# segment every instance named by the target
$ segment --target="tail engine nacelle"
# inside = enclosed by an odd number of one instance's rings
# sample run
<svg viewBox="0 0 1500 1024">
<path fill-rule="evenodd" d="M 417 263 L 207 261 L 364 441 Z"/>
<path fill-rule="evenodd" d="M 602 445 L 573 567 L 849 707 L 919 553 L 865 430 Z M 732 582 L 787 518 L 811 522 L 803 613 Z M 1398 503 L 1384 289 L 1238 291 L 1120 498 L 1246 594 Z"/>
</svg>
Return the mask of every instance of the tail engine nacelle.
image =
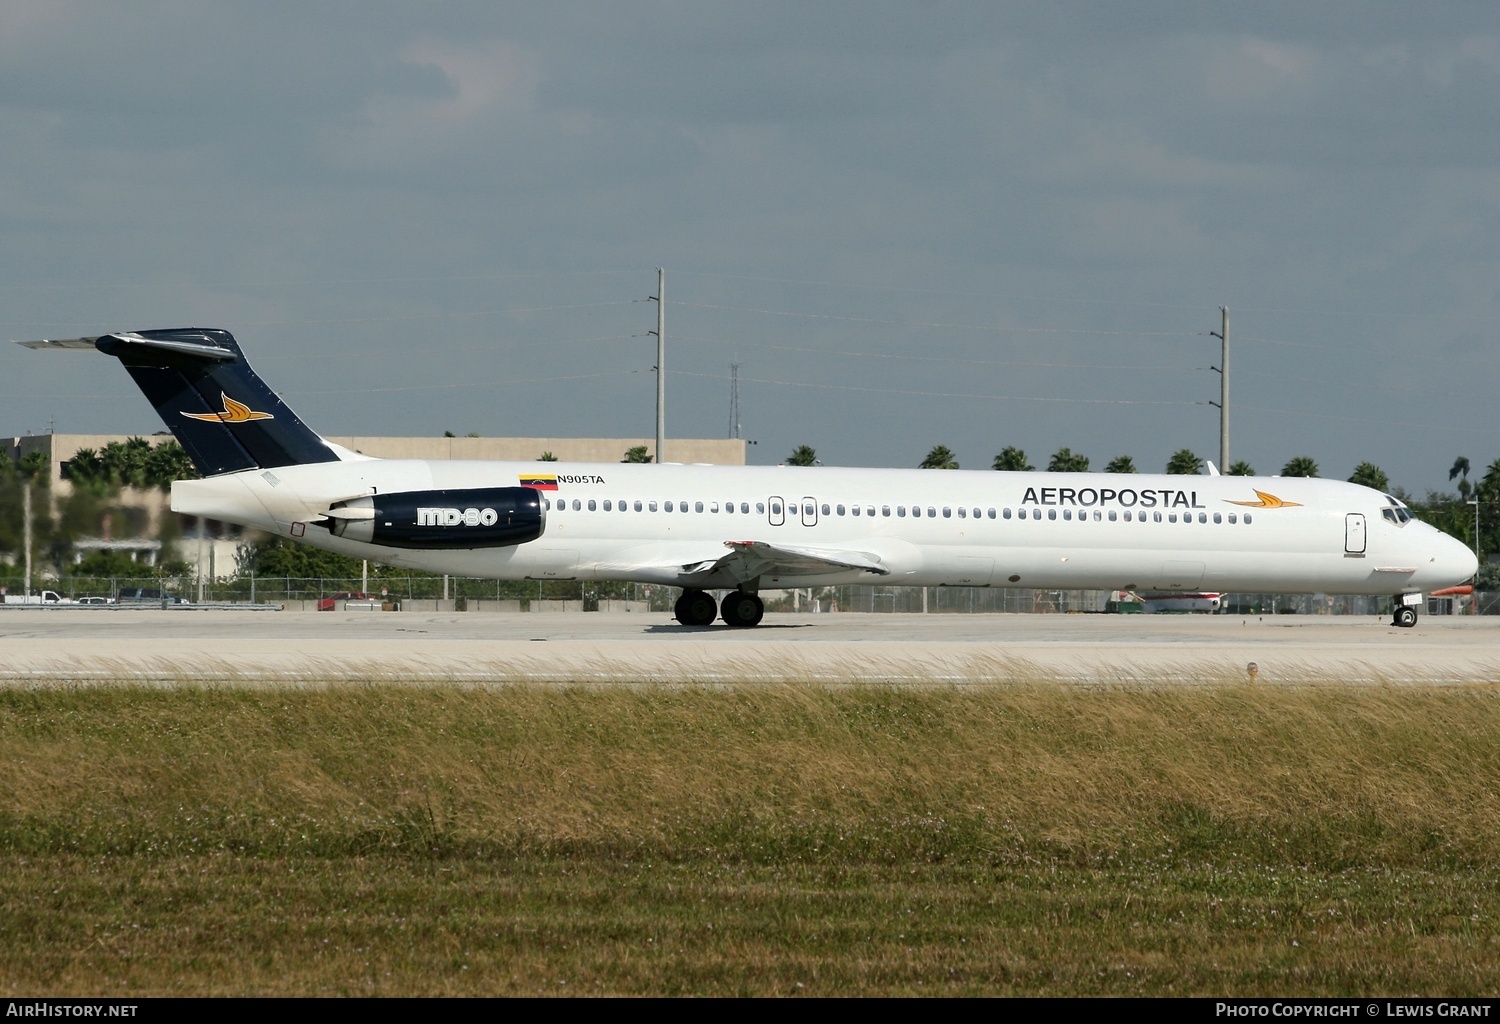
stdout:
<svg viewBox="0 0 1500 1024">
<path fill-rule="evenodd" d="M 328 529 L 336 536 L 353 541 L 410 549 L 464 549 L 512 546 L 539 538 L 545 530 L 545 513 L 539 492 L 527 486 L 440 490 L 379 494 L 336 503 L 328 511 Z"/>
</svg>

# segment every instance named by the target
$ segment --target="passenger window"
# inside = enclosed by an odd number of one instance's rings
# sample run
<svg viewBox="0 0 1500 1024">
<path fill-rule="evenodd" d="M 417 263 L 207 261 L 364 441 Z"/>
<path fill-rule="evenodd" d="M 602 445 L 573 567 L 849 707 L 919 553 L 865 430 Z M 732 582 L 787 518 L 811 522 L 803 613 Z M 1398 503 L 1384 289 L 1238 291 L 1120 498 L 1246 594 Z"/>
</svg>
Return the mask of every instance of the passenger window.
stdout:
<svg viewBox="0 0 1500 1024">
<path fill-rule="evenodd" d="M 1117 522 L 1117 514 L 1116 510 L 1110 510 L 1108 513 L 1108 520 L 1111 522 Z"/>
<path fill-rule="evenodd" d="M 951 507 L 944 506 L 942 513 L 944 518 L 951 518 Z"/>
<path fill-rule="evenodd" d="M 906 513 L 906 509 L 904 505 L 897 505 L 897 516 L 905 518 Z"/>
<path fill-rule="evenodd" d="M 977 519 L 981 517 L 981 510 L 977 507 L 972 509 L 973 518 Z M 994 511 L 993 508 L 990 512 L 990 517 L 994 519 Z"/>
<path fill-rule="evenodd" d="M 710 504 L 709 512 L 714 513 L 719 513 L 719 504 L 716 500 Z"/>
<path fill-rule="evenodd" d="M 581 511 L 581 501 L 576 498 L 572 500 L 572 509 L 575 511 Z"/>
<path fill-rule="evenodd" d="M 996 510 L 992 507 L 988 509 L 988 518 L 992 519 L 996 519 Z M 1007 514 L 1006 518 L 1009 518 L 1009 510 L 1007 509 Z"/>
<path fill-rule="evenodd" d="M 1097 522 L 1102 521 L 1103 516 L 1102 511 L 1096 509 L 1093 513 L 1093 519 Z"/>
<path fill-rule="evenodd" d="M 649 501 L 649 511 L 654 513 L 658 511 L 658 503 L 655 501 Z"/>
<path fill-rule="evenodd" d="M 1072 517 L 1071 509 L 1063 509 L 1063 519 L 1066 521 L 1071 521 Z"/>
<path fill-rule="evenodd" d="M 1168 514 L 1168 523 L 1177 523 L 1177 514 L 1174 512 Z"/>
<path fill-rule="evenodd" d="M 782 504 L 778 501 L 773 501 L 771 504 L 771 514 L 775 516 L 779 517 L 783 514 L 782 509 Z M 757 506 L 758 510 L 760 507 L 758 504 Z"/>
<path fill-rule="evenodd" d="M 1237 524 L 1237 513 L 1228 513 L 1228 520 L 1229 524 Z"/>
<path fill-rule="evenodd" d="M 912 511 L 912 516 L 915 518 L 919 518 L 922 514 L 920 506 L 913 506 Z M 898 510 L 898 514 L 900 514 L 899 509 Z"/>
<path fill-rule="evenodd" d="M 1198 522 L 1201 524 L 1207 524 L 1207 514 L 1202 512 L 1198 513 Z"/>
<path fill-rule="evenodd" d="M 1004 519 L 1009 521 L 1012 517 L 1012 510 L 1007 507 L 1003 509 L 1002 515 Z"/>
<path fill-rule="evenodd" d="M 826 503 L 821 505 L 821 515 L 827 517 L 830 513 L 830 506 Z M 842 509 L 840 513 L 842 515 Z"/>
<path fill-rule="evenodd" d="M 967 509 L 961 506 L 957 509 L 959 518 L 966 518 L 967 514 Z M 976 517 L 977 515 L 977 509 L 976 511 Z"/>
<path fill-rule="evenodd" d="M 1057 509 L 1047 509 L 1047 518 L 1050 520 L 1057 520 Z"/>
<path fill-rule="evenodd" d="M 612 511 L 612 503 L 610 499 L 604 499 L 602 505 L 603 511 Z"/>
<path fill-rule="evenodd" d="M 861 515 L 861 507 L 856 505 L 851 506 L 851 512 L 853 516 L 857 517 Z"/>
<path fill-rule="evenodd" d="M 642 504 L 641 500 L 635 500 L 633 503 L 633 508 L 635 512 L 642 512 Z"/>
<path fill-rule="evenodd" d="M 873 518 L 876 513 L 875 506 L 866 506 L 866 515 Z"/>
<path fill-rule="evenodd" d="M 587 503 L 587 507 L 589 511 L 597 511 L 597 505 L 595 499 L 589 499 Z"/>
<path fill-rule="evenodd" d="M 1252 517 L 1250 513 L 1245 513 L 1243 519 L 1244 519 L 1244 523 L 1248 525 L 1252 522 Z"/>
<path fill-rule="evenodd" d="M 704 509 L 704 504 L 700 501 L 695 502 L 694 510 L 698 513 L 703 513 Z"/>
<path fill-rule="evenodd" d="M 927 513 L 928 517 L 936 517 L 936 511 L 935 507 L 929 506 L 927 509 Z"/>
<path fill-rule="evenodd" d="M 836 508 L 837 515 L 841 516 L 845 516 L 846 512 L 846 507 L 842 504 L 838 504 Z"/>
<path fill-rule="evenodd" d="M 542 498 L 542 503 L 544 510 L 551 510 L 552 506 L 550 499 Z"/>
<path fill-rule="evenodd" d="M 883 517 L 888 517 L 891 515 L 891 511 L 890 506 L 882 506 L 881 513 Z"/>
<path fill-rule="evenodd" d="M 1158 523 L 1162 522 L 1162 514 L 1159 510 L 1153 513 L 1153 520 Z"/>
<path fill-rule="evenodd" d="M 743 514 L 749 514 L 749 507 L 748 503 L 741 502 L 740 507 L 740 512 Z M 757 514 L 761 514 L 763 510 L 759 504 L 757 504 Z"/>
</svg>

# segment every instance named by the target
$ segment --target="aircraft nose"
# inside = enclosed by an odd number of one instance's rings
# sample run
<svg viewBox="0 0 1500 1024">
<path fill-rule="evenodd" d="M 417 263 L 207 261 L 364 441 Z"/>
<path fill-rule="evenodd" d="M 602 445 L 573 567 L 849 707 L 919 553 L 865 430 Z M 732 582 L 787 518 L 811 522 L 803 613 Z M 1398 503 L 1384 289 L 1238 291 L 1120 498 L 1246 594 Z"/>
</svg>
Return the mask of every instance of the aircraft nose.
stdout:
<svg viewBox="0 0 1500 1024">
<path fill-rule="evenodd" d="M 1441 543 L 1432 564 L 1432 571 L 1441 582 L 1435 585 L 1440 586 L 1461 584 L 1474 577 L 1478 568 L 1478 563 L 1475 553 L 1464 542 L 1447 535 L 1442 535 L 1440 539 Z"/>
</svg>

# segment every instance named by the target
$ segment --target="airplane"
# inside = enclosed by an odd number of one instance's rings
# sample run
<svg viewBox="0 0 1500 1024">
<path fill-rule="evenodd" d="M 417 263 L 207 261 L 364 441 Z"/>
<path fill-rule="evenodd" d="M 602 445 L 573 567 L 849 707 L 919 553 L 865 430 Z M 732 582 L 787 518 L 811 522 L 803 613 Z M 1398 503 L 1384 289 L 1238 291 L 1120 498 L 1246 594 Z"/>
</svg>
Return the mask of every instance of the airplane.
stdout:
<svg viewBox="0 0 1500 1024">
<path fill-rule="evenodd" d="M 238 524 L 353 557 L 439 573 L 503 579 L 625 581 L 683 588 L 673 614 L 685 626 L 757 626 L 765 613 L 760 591 L 848 584 L 1122 590 L 1185 595 L 1214 591 L 1393 595 L 1395 626 L 1414 627 L 1424 591 L 1459 584 L 1476 574 L 1476 557 L 1464 544 L 1417 520 L 1398 498 L 1362 486 L 1324 479 L 844 468 L 493 462 L 371 458 L 328 442 L 308 427 L 252 370 L 233 335 L 222 329 L 176 328 L 19 342 L 38 349 L 93 349 L 119 359 L 188 454 L 202 478 L 172 483 L 171 508 L 178 513 Z"/>
</svg>

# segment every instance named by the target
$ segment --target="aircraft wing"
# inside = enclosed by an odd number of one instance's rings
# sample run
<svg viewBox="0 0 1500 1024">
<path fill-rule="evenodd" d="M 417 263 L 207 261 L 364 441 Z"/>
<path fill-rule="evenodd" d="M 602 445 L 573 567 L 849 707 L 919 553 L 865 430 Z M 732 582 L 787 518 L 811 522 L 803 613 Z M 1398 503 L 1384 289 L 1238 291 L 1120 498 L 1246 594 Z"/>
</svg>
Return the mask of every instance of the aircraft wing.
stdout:
<svg viewBox="0 0 1500 1024">
<path fill-rule="evenodd" d="M 729 552 L 715 559 L 682 566 L 683 575 L 690 577 L 700 575 L 706 577 L 729 575 L 742 582 L 764 575 L 781 576 L 820 575 L 843 570 L 861 570 L 877 575 L 888 575 L 890 570 L 871 555 L 846 549 L 802 547 L 755 541 L 725 541 Z"/>
<path fill-rule="evenodd" d="M 816 576 L 855 570 L 879 576 L 889 575 L 891 571 L 875 554 L 843 548 L 817 548 L 744 540 L 724 542 L 719 554 L 699 543 L 646 545 L 618 553 L 617 557 L 597 564 L 596 568 L 607 573 L 627 572 L 638 577 L 678 586 L 703 588 L 732 587 L 764 575 L 781 577 Z"/>
</svg>

